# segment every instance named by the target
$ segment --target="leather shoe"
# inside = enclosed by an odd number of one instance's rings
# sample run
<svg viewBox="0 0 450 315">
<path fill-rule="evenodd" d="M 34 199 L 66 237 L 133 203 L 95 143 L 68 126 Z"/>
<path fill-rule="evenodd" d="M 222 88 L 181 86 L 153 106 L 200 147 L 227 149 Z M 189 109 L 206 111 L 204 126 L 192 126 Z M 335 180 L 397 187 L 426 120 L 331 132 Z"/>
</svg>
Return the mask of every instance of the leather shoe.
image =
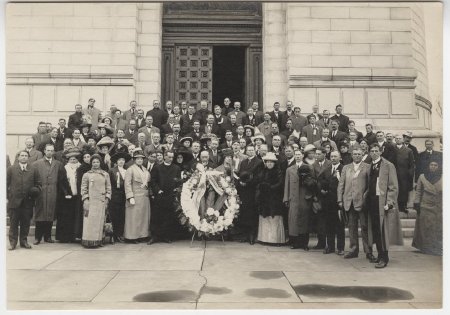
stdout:
<svg viewBox="0 0 450 315">
<path fill-rule="evenodd" d="M 345 259 L 356 258 L 358 257 L 358 253 L 354 252 L 348 252 L 348 253 L 344 255 L 344 257 Z"/>
<path fill-rule="evenodd" d="M 10 251 L 14 250 L 15 250 L 15 249 L 17 245 L 18 244 L 11 244 L 8 249 L 8 250 L 12 250 Z"/>
<path fill-rule="evenodd" d="M 344 255 L 344 251 L 343 250 L 339 250 L 335 253 L 340 256 Z"/>
<path fill-rule="evenodd" d="M 46 243 L 54 243 L 56 242 L 52 239 L 51 238 L 44 240 Z"/>
<path fill-rule="evenodd" d="M 384 268 L 387 266 L 387 262 L 386 262 L 382 259 L 381 258 L 379 262 L 378 260 L 378 262 L 375 266 L 375 268 L 379 269 Z"/>
<path fill-rule="evenodd" d="M 28 249 L 30 249 L 33 247 L 26 242 L 23 243 L 22 244 L 21 242 L 20 247 Z"/>
<path fill-rule="evenodd" d="M 41 241 L 42 240 L 34 240 L 36 241 L 32 244 L 36 245 L 39 245 Z"/>
<path fill-rule="evenodd" d="M 250 245 L 254 245 L 255 243 L 255 236 L 254 235 L 250 235 L 249 237 L 249 241 Z"/>
<path fill-rule="evenodd" d="M 329 248 L 325 248 L 323 251 L 323 254 L 329 254 L 334 252 L 334 249 Z"/>
<path fill-rule="evenodd" d="M 296 249 L 303 248 L 301 246 L 294 244 L 295 245 L 291 245 L 290 248 L 292 249 Z"/>
<path fill-rule="evenodd" d="M 325 246 L 317 244 L 317 245 L 312 248 L 315 250 L 320 250 L 325 248 Z"/>
<path fill-rule="evenodd" d="M 378 261 L 378 260 L 372 253 L 368 253 L 367 252 L 366 257 L 369 261 L 371 263 L 377 263 Z"/>
<path fill-rule="evenodd" d="M 303 247 L 304 251 L 309 251 L 309 247 L 307 246 L 305 246 Z"/>
</svg>

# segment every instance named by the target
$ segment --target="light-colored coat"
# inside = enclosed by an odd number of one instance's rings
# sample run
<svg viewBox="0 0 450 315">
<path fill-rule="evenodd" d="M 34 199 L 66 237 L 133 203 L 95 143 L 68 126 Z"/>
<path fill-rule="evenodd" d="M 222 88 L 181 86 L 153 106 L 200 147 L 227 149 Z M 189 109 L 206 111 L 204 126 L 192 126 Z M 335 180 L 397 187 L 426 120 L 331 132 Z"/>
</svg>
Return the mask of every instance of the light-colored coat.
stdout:
<svg viewBox="0 0 450 315">
<path fill-rule="evenodd" d="M 354 164 L 352 163 L 348 164 L 343 167 L 341 176 L 339 182 L 338 189 L 337 202 L 343 202 L 344 210 L 349 211 L 352 203 L 355 211 L 361 211 L 364 205 L 367 196 L 369 185 L 370 166 L 368 164 L 361 162 L 356 172 L 354 170 Z"/>
<path fill-rule="evenodd" d="M 309 219 L 309 215 L 311 204 L 310 200 L 312 197 L 304 187 L 300 187 L 297 164 L 295 164 L 286 169 L 286 171 L 283 202 L 289 202 L 288 225 L 289 235 L 293 236 L 297 236 L 300 234 L 308 233 Z M 303 165 L 307 165 L 304 162 Z"/>
<path fill-rule="evenodd" d="M 88 123 L 92 123 L 91 130 L 96 130 L 99 122 L 99 118 L 100 114 L 101 113 L 99 109 L 95 107 L 91 108 L 93 109 L 85 108 L 83 108 L 82 111 L 83 115 L 85 115 L 85 117 Z"/>
<path fill-rule="evenodd" d="M 389 249 L 389 245 L 403 245 L 402 229 L 398 210 L 396 206 L 398 194 L 398 183 L 396 170 L 394 165 L 387 160 L 383 158 L 382 159 L 379 172 L 378 185 L 380 193 L 379 198 L 379 204 L 380 226 L 382 229 L 381 233 L 383 250 L 387 251 Z M 369 244 L 372 244 L 373 240 L 370 217 L 369 215 L 368 226 Z M 385 205 L 393 205 L 395 208 L 387 211 L 384 209 Z"/>
<path fill-rule="evenodd" d="M 124 237 L 131 240 L 147 237 L 149 236 L 150 213 L 151 213 L 148 187 L 150 182 L 150 174 L 144 166 L 142 171 L 135 163 L 126 170 L 125 179 L 125 192 L 127 201 L 126 204 L 125 216 Z M 131 205 L 130 198 L 135 198 L 135 205 Z"/>
<path fill-rule="evenodd" d="M 83 203 L 83 209 L 88 211 L 88 215 L 83 217 L 83 231 L 82 238 L 83 242 L 93 242 L 95 243 L 101 241 L 103 237 L 103 229 L 105 221 L 106 209 L 107 203 L 106 199 L 111 200 L 111 186 L 109 174 L 102 170 L 90 170 L 83 175 L 81 185 L 81 196 Z"/>
</svg>

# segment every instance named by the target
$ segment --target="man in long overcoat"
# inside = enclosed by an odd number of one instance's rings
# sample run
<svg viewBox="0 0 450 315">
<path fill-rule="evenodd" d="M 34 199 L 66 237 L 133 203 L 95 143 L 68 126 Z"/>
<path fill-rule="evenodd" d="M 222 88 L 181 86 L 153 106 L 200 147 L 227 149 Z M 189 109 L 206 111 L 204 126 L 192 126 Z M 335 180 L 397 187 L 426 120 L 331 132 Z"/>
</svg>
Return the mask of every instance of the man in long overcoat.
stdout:
<svg viewBox="0 0 450 315">
<path fill-rule="evenodd" d="M 14 250 L 17 245 L 18 239 L 19 237 L 20 246 L 28 249 L 32 247 L 27 243 L 27 238 L 29 231 L 30 223 L 33 213 L 34 197 L 32 193 L 32 188 L 34 188 L 38 194 L 41 188 L 41 184 L 39 174 L 37 169 L 28 163 L 29 157 L 29 153 L 23 150 L 18 153 L 18 162 L 11 166 L 7 170 L 7 206 L 10 219 L 10 227 L 9 234 L 10 250 Z M 19 225 L 20 227 L 20 238 L 19 235 Z"/>
<path fill-rule="evenodd" d="M 54 146 L 48 143 L 44 149 L 44 157 L 34 163 L 33 167 L 37 168 L 42 185 L 42 189 L 41 193 L 36 201 L 34 220 L 36 225 L 34 246 L 40 244 L 43 236 L 45 242 L 51 243 L 55 242 L 51 238 L 51 233 L 53 221 L 55 218 L 55 212 L 59 198 L 70 196 L 66 171 L 62 163 L 53 158 L 54 152 Z"/>
<path fill-rule="evenodd" d="M 403 245 L 402 231 L 398 212 L 396 205 L 398 190 L 398 184 L 395 166 L 385 159 L 381 157 L 381 148 L 376 142 L 370 146 L 370 154 L 372 158 L 368 195 L 367 206 L 369 215 L 368 218 L 369 227 L 368 231 L 369 235 L 369 244 L 375 243 L 377 248 L 378 254 L 376 268 L 385 268 L 389 261 L 388 253 L 389 245 Z"/>
<path fill-rule="evenodd" d="M 406 208 L 409 195 L 409 193 L 413 188 L 415 165 L 413 151 L 405 146 L 403 138 L 400 134 L 395 136 L 396 145 L 395 149 L 396 155 L 396 159 L 394 164 L 397 172 L 398 184 L 398 210 L 403 212 L 407 212 Z"/>
<path fill-rule="evenodd" d="M 295 164 L 287 168 L 286 173 L 285 180 L 283 201 L 286 207 L 288 207 L 288 233 L 292 249 L 301 248 L 308 250 L 309 234 L 309 217 L 311 209 L 311 203 L 307 200 L 312 197 L 304 185 L 300 187 L 300 182 L 298 173 L 298 169 L 303 165 L 303 153 L 299 150 L 294 151 Z M 312 173 L 314 171 L 310 165 L 311 171 Z"/>
</svg>

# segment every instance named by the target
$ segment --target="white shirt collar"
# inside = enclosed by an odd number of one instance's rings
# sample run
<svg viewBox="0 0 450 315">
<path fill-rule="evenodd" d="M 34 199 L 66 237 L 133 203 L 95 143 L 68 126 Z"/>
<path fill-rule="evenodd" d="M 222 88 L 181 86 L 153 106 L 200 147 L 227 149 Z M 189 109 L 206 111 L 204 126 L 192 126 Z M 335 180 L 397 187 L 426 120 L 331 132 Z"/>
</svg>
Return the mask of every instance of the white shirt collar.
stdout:
<svg viewBox="0 0 450 315">
<path fill-rule="evenodd" d="M 380 157 L 376 160 L 372 161 L 373 165 L 374 164 L 378 163 L 381 159 L 381 157 Z"/>
</svg>

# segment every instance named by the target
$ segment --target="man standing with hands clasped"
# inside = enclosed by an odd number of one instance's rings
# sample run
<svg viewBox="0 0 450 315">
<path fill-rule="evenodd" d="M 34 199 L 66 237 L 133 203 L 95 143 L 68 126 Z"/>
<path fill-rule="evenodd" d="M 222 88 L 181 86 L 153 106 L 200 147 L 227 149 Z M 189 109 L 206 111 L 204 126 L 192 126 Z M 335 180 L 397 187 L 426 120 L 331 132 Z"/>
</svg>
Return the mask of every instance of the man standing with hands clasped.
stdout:
<svg viewBox="0 0 450 315">
<path fill-rule="evenodd" d="M 376 263 L 375 268 L 382 268 L 386 267 L 389 261 L 388 252 L 389 244 L 403 245 L 402 233 L 398 211 L 395 207 L 398 194 L 398 184 L 396 170 L 393 164 L 381 157 L 381 149 L 378 143 L 375 143 L 370 146 L 370 154 L 372 159 L 367 203 L 369 222 L 371 229 L 369 229 L 369 244 L 375 243 L 377 248 L 378 256 Z"/>
</svg>

